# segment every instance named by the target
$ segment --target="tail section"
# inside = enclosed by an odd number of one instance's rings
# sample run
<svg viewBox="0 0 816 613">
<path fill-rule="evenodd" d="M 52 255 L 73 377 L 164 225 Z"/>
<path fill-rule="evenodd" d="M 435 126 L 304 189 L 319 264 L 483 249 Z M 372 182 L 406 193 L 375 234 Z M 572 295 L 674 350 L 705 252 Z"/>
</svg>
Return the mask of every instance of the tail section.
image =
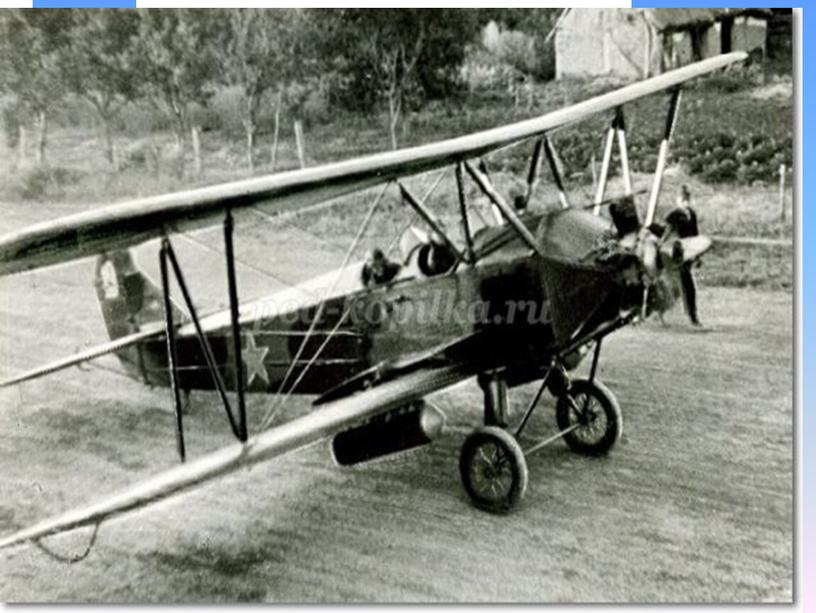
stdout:
<svg viewBox="0 0 816 613">
<path fill-rule="evenodd" d="M 162 291 L 137 265 L 131 251 L 122 250 L 102 254 L 97 259 L 95 273 L 95 287 L 98 300 L 109 336 L 112 340 L 128 335 L 140 332 L 147 323 L 164 321 L 163 300 Z M 171 303 L 175 322 L 180 322 L 186 319 L 181 311 L 176 305 Z"/>
</svg>

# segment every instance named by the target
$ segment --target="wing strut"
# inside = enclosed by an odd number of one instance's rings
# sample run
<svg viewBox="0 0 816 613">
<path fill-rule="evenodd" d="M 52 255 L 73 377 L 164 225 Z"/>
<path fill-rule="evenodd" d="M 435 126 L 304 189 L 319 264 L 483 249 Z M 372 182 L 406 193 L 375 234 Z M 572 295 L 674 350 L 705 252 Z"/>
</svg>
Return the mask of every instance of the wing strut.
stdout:
<svg viewBox="0 0 816 613">
<path fill-rule="evenodd" d="M 243 379 L 243 366 L 241 354 L 241 340 L 236 278 L 235 273 L 232 235 L 234 227 L 232 217 L 228 210 L 224 223 L 225 250 L 232 331 L 234 342 L 234 372 L 238 401 L 238 416 L 236 417 L 229 399 L 226 386 L 208 338 L 202 327 L 182 270 L 169 238 L 163 237 L 160 252 L 160 264 L 165 316 L 165 324 L 170 381 L 173 392 L 176 421 L 176 431 L 177 447 L 181 461 L 184 462 L 186 457 L 184 437 L 178 355 L 176 336 L 176 325 L 173 319 L 170 297 L 170 288 L 168 267 L 169 263 L 189 313 L 216 389 L 223 403 L 232 432 L 243 443 L 248 439 Z"/>
<path fill-rule="evenodd" d="M 410 192 L 401 182 L 397 181 L 400 191 L 402 197 L 446 243 L 454 252 L 459 260 L 467 258 L 456 245 L 444 229 L 439 220 L 434 217 L 432 213 L 423 206 Z"/>
<path fill-rule="evenodd" d="M 623 184 L 626 197 L 633 196 L 633 188 L 627 147 L 625 117 L 623 107 L 619 106 L 615 109 L 615 114 L 606 135 L 601 170 L 594 201 L 593 213 L 599 215 L 604 198 L 611 161 L 612 150 L 616 136 L 617 138 Z"/>
<path fill-rule="evenodd" d="M 539 255 L 543 255 L 541 248 L 536 242 L 534 237 L 508 204 L 495 189 L 485 175 L 473 166 L 469 161 L 465 161 L 464 166 L 468 173 L 478 185 L 481 190 L 491 201 L 513 227 L 526 244 Z"/>
<path fill-rule="evenodd" d="M 671 94 L 664 135 L 660 145 L 658 159 L 656 167 L 645 220 L 644 225 L 647 227 L 653 223 L 664 172 L 667 161 L 669 150 L 669 144 L 675 127 L 678 109 L 681 96 L 681 88 L 675 88 Z"/>
<path fill-rule="evenodd" d="M 624 185 L 625 196 L 633 196 L 633 189 L 629 162 L 626 135 L 626 125 L 623 107 L 618 107 L 614 122 L 616 129 L 621 168 L 621 172 Z"/>
<path fill-rule="evenodd" d="M 170 296 L 169 278 L 167 264 L 171 250 L 169 240 L 165 237 L 162 241 L 160 252 L 160 264 L 164 310 L 165 312 L 167 353 L 169 365 L 169 371 L 174 398 L 174 402 L 177 448 L 181 462 L 185 462 L 186 456 L 183 429 L 183 423 L 181 397 L 179 382 L 177 347 L 175 335 L 175 326 Z"/>
<path fill-rule="evenodd" d="M 189 312 L 207 364 L 217 390 L 225 407 L 232 431 L 237 438 L 241 439 L 241 422 L 236 420 L 232 411 L 222 374 L 218 367 L 213 350 L 203 329 L 177 257 L 169 239 L 165 238 L 162 242 L 161 256 L 162 260 L 162 281 L 165 291 L 165 302 L 169 301 L 169 289 L 168 276 L 166 270 L 166 261 L 170 263 L 186 306 Z M 168 345 L 168 355 L 172 366 L 177 367 L 175 332 L 171 314 L 169 318 L 167 335 Z M 183 437 L 179 431 L 180 443 L 180 450 L 183 450 Z M 181 431 L 181 417 L 180 412 L 176 417 Z M 179 377 L 170 369 L 174 379 Z M 174 385 L 174 396 L 178 393 Z"/>
<path fill-rule="evenodd" d="M 593 214 L 599 215 L 602 201 L 603 202 L 611 159 L 615 132 L 615 126 L 613 121 L 606 134 L 602 161 L 598 183 L 595 195 Z"/>
<path fill-rule="evenodd" d="M 462 219 L 462 229 L 466 242 L 466 261 L 471 264 L 476 261 L 472 235 L 468 215 L 468 207 L 464 183 L 463 166 L 462 162 L 457 162 L 455 169 L 455 174 L 461 219 Z"/>
<path fill-rule="evenodd" d="M 563 209 L 571 207 L 567 198 L 566 191 L 562 176 L 556 158 L 556 154 L 550 139 L 545 135 L 542 139 L 545 153 L 552 176 L 558 190 L 559 200 Z"/>
<path fill-rule="evenodd" d="M 524 198 L 525 205 L 529 203 L 538 180 L 538 176 L 540 169 L 541 154 L 543 146 L 543 139 L 537 139 L 535 143 L 530 162 L 527 179 L 527 189 Z"/>
<path fill-rule="evenodd" d="M 245 401 L 243 367 L 241 351 L 241 337 L 239 317 L 239 307 L 234 259 L 233 238 L 234 223 L 231 209 L 227 207 L 224 225 L 225 252 L 227 271 L 232 333 L 234 346 L 234 364 L 235 386 L 237 394 L 239 418 L 238 438 L 244 443 L 248 439 Z"/>
</svg>

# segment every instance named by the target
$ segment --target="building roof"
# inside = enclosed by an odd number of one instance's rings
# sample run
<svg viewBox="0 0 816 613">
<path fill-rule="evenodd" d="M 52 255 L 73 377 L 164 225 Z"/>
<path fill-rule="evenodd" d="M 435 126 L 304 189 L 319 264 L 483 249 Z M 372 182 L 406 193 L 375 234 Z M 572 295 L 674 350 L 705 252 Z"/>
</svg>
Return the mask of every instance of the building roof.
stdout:
<svg viewBox="0 0 816 613">
<path fill-rule="evenodd" d="M 729 16 L 736 16 L 748 14 L 760 17 L 769 18 L 772 12 L 768 9 L 710 8 L 684 8 L 662 9 L 643 9 L 646 17 L 653 27 L 659 31 L 666 31 L 682 29 L 697 25 L 709 24 Z"/>
</svg>

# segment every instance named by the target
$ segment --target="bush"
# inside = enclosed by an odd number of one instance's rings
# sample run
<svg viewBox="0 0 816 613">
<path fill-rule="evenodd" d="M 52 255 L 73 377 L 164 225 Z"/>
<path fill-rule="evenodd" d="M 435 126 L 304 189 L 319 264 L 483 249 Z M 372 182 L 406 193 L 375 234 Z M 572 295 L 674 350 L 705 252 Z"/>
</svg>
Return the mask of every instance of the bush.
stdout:
<svg viewBox="0 0 816 613">
<path fill-rule="evenodd" d="M 25 172 L 21 177 L 18 190 L 19 196 L 22 200 L 31 201 L 42 201 L 50 198 L 54 192 L 60 192 L 63 187 L 77 183 L 82 179 L 84 173 L 75 169 L 60 167 L 38 166 Z"/>
</svg>

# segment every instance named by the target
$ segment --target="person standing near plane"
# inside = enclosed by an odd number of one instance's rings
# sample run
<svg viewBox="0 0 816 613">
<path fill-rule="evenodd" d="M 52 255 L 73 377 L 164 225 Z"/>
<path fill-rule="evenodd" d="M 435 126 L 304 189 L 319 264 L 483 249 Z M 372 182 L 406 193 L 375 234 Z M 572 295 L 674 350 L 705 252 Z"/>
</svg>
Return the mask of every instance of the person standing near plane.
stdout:
<svg viewBox="0 0 816 613">
<path fill-rule="evenodd" d="M 677 206 L 665 217 L 665 228 L 662 235 L 662 242 L 673 237 L 686 238 L 699 235 L 697 214 L 691 206 L 691 195 L 687 186 L 683 185 L 677 200 Z M 696 285 L 692 269 L 697 261 L 690 261 L 682 264 L 680 270 L 680 281 L 685 309 L 693 326 L 702 326 L 698 317 L 696 295 Z"/>
</svg>

